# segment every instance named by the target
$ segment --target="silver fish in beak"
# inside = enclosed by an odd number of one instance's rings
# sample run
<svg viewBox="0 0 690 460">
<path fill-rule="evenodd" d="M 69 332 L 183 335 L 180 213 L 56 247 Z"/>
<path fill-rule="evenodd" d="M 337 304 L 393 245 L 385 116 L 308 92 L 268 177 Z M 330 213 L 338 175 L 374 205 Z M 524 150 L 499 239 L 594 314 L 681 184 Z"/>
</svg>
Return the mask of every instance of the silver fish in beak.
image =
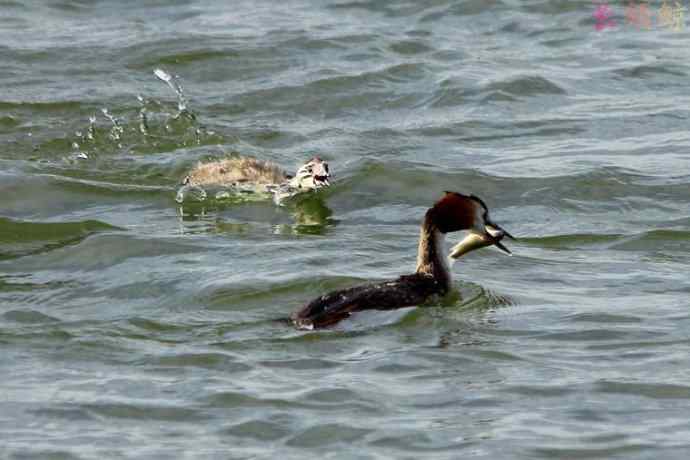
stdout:
<svg viewBox="0 0 690 460">
<path fill-rule="evenodd" d="M 484 247 L 494 245 L 509 255 L 512 255 L 511 251 L 502 244 L 501 240 L 505 237 L 515 240 L 513 236 L 495 223 L 486 220 L 484 226 L 484 231 L 478 231 L 474 229 L 470 230 L 466 237 L 452 248 L 449 257 L 452 259 L 457 259 L 474 250 Z"/>
</svg>

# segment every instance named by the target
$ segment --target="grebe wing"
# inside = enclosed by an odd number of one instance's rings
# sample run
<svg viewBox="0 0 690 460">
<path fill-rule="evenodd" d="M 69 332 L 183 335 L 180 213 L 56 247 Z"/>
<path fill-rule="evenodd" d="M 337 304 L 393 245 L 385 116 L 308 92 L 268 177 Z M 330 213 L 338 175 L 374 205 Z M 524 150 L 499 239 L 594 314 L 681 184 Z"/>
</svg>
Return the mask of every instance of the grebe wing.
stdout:
<svg viewBox="0 0 690 460">
<path fill-rule="evenodd" d="M 308 328 L 329 326 L 349 317 L 351 313 L 364 310 L 388 310 L 418 305 L 425 302 L 431 295 L 443 293 L 443 289 L 437 281 L 431 276 L 422 274 L 414 274 L 401 277 L 393 281 L 357 286 L 335 291 L 318 297 L 307 304 L 291 316 L 292 321 L 299 326 Z"/>
</svg>

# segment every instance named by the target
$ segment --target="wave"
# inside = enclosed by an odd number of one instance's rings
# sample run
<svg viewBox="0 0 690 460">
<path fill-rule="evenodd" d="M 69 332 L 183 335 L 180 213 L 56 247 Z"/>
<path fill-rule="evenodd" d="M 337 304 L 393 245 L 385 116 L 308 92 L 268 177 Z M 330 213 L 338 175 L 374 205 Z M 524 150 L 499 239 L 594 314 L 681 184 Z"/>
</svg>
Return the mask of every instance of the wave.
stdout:
<svg viewBox="0 0 690 460">
<path fill-rule="evenodd" d="M 659 229 L 633 234 L 582 234 L 560 235 L 537 237 L 520 237 L 520 243 L 544 248 L 561 249 L 575 249 L 594 246 L 604 249 L 627 250 L 633 251 L 650 249 L 650 245 L 656 245 L 657 249 L 680 242 L 690 241 L 690 231 L 669 229 Z"/>
<path fill-rule="evenodd" d="M 57 222 L 53 223 L 18 221 L 7 218 L 0 217 L 0 260 L 17 258 L 23 256 L 41 253 L 78 243 L 91 235 L 104 232 L 119 231 L 123 229 L 95 220 L 72 222 Z"/>
</svg>

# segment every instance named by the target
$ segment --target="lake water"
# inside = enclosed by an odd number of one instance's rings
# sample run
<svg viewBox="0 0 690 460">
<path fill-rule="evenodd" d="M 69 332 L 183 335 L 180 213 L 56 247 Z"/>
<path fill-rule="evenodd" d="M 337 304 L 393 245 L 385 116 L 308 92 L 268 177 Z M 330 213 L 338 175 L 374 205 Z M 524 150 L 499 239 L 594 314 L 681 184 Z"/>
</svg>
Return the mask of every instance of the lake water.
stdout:
<svg viewBox="0 0 690 460">
<path fill-rule="evenodd" d="M 0 26 L 0 458 L 40 459 L 459 458 L 687 458 L 690 452 L 690 129 L 690 35 L 683 22 L 672 29 L 653 18 L 649 29 L 631 24 L 623 2 L 610 2 L 605 12 L 589 1 L 438 0 L 418 1 L 188 1 L 4 0 Z M 471 253 L 453 267 L 458 294 L 433 307 L 357 314 L 333 329 L 301 332 L 281 320 L 311 298 L 332 289 L 389 278 L 414 270 L 419 223 L 425 211 L 446 190 L 472 192 L 486 200 L 495 219 L 517 237 L 511 258 L 492 248 Z M 173 198 L 179 181 L 197 162 L 236 153 L 270 159 L 290 170 L 315 153 L 329 161 L 334 177 L 330 190 L 278 207 L 269 202 L 216 202 L 180 207 Z M 152 74 L 158 67 L 180 78 L 185 101 Z M 650 1 L 648 10 L 657 15 L 662 2 Z"/>
</svg>

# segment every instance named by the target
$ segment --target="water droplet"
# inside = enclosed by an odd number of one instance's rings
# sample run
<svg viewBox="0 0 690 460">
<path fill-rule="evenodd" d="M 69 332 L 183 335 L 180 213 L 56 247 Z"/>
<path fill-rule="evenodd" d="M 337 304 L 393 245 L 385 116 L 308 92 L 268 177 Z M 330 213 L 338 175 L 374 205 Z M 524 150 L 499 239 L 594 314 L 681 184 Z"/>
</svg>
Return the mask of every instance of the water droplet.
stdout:
<svg viewBox="0 0 690 460">
<path fill-rule="evenodd" d="M 139 114 L 140 120 L 139 127 L 139 131 L 144 135 L 148 135 L 148 121 L 146 116 L 145 109 L 142 108 L 142 109 Z"/>
<path fill-rule="evenodd" d="M 183 88 L 179 80 L 179 75 L 174 77 L 160 68 L 156 68 L 158 69 L 154 69 L 154 73 L 158 78 L 164 82 L 176 93 L 178 100 L 178 108 L 179 112 L 184 112 L 187 108 L 187 102 L 185 97 Z"/>
</svg>

